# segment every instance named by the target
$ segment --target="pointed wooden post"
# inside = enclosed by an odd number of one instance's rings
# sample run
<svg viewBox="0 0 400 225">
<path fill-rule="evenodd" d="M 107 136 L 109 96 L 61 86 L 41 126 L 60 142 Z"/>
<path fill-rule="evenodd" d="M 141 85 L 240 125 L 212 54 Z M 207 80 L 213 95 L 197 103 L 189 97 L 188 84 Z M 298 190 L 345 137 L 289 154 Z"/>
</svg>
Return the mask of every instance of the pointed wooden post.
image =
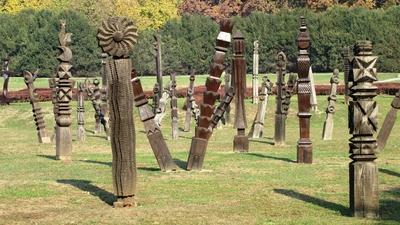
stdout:
<svg viewBox="0 0 400 225">
<path fill-rule="evenodd" d="M 348 105 L 349 105 L 349 84 L 350 84 L 348 80 L 349 79 L 350 65 L 350 60 L 351 54 L 350 47 L 344 47 L 342 50 L 342 56 L 344 68 L 344 75 L 345 89 L 344 93 L 345 97 L 345 104 Z"/>
<path fill-rule="evenodd" d="M 377 70 L 375 66 L 377 61 L 378 57 L 372 55 L 372 43 L 369 41 L 358 41 L 354 48 L 354 58 L 352 59 L 349 80 L 352 84 L 350 87 L 350 95 L 352 99 L 349 106 L 349 122 L 350 134 L 353 135 L 350 139 L 350 157 L 353 161 L 349 164 L 350 198 L 350 207 L 352 215 L 356 217 L 361 217 L 376 218 L 379 214 L 378 172 L 377 164 L 373 161 L 378 157 L 375 155 L 377 148 L 377 143 L 374 135 L 377 130 L 377 117 L 378 111 L 377 104 L 374 98 L 377 94 L 377 87 L 373 84 L 377 79 Z"/>
<path fill-rule="evenodd" d="M 259 94 L 259 98 L 258 109 L 254 119 L 253 124 L 248 136 L 254 138 L 262 138 L 263 134 L 264 123 L 267 105 L 268 103 L 268 98 L 272 91 L 272 84 L 266 75 L 265 77 L 264 75 L 262 85 Z"/>
<path fill-rule="evenodd" d="M 308 49 L 310 48 L 310 37 L 309 33 L 307 29 L 305 18 L 301 17 L 301 21 L 300 32 L 298 36 L 297 41 L 299 52 L 297 61 L 298 75 L 297 87 L 298 99 L 298 114 L 299 120 L 300 138 L 297 145 L 297 163 L 312 163 L 312 143 L 310 139 L 310 120 L 311 116 L 310 109 L 310 104 L 311 86 L 309 78 L 310 61 Z"/>
<path fill-rule="evenodd" d="M 335 112 L 335 105 L 337 98 L 336 96 L 337 88 L 339 81 L 339 70 L 335 69 L 332 76 L 330 81 L 331 85 L 330 96 L 329 94 L 328 101 L 328 106 L 326 110 L 326 119 L 324 123 L 324 125 L 322 137 L 323 140 L 332 140 L 333 126 L 334 123 L 333 116 Z"/>
<path fill-rule="evenodd" d="M 171 81 L 171 85 L 170 87 L 171 89 L 170 94 L 171 101 L 170 103 L 171 109 L 172 137 L 173 139 L 177 139 L 179 135 L 178 120 L 178 110 L 176 92 L 176 73 L 171 73 L 170 76 Z"/>
<path fill-rule="evenodd" d="M 225 84 L 224 88 L 225 94 L 226 95 L 231 86 L 231 74 L 224 72 L 224 78 Z M 227 105 L 226 110 L 225 108 L 224 119 L 225 124 L 227 124 L 231 123 L 230 114 L 231 109 L 230 105 Z"/>
<path fill-rule="evenodd" d="M 108 87 L 108 91 L 110 111 L 111 144 L 113 157 L 112 167 L 112 171 L 114 191 L 117 197 L 117 201 L 113 203 L 115 207 L 127 207 L 135 205 L 134 197 L 136 194 L 136 171 L 135 148 L 135 129 L 133 117 L 133 90 L 131 82 L 131 73 L 132 67 L 129 55 L 135 45 L 138 36 L 136 27 L 133 22 L 125 18 L 119 17 L 112 17 L 102 23 L 98 30 L 97 37 L 99 41 L 99 45 L 105 53 L 110 54 L 113 58 L 107 61 Z"/>
<path fill-rule="evenodd" d="M 225 56 L 231 41 L 231 35 L 233 24 L 230 20 L 223 19 L 220 23 L 220 31 L 217 38 L 214 57 L 211 67 L 210 75 L 207 79 L 206 84 L 206 90 L 203 95 L 203 101 L 200 107 L 200 119 L 195 131 L 195 135 L 192 139 L 188 160 L 187 170 L 201 170 L 202 168 L 207 146 L 208 140 L 211 135 L 209 128 L 215 107 L 214 105 L 216 100 L 221 82 L 220 77 L 225 68 L 224 63 Z"/>
<path fill-rule="evenodd" d="M 194 90 L 194 85 L 195 77 L 194 75 L 190 75 L 190 81 L 189 86 L 187 90 L 186 105 L 186 113 L 185 117 L 184 130 L 185 132 L 189 132 L 190 130 L 190 123 L 192 115 L 192 105 L 193 101 L 192 101 Z"/>
<path fill-rule="evenodd" d="M 279 146 L 285 145 L 285 127 L 286 115 L 283 106 L 286 97 L 285 94 L 285 79 L 287 59 L 285 54 L 283 52 L 279 52 L 276 58 L 277 62 L 276 67 L 276 74 L 277 78 L 276 87 L 276 101 L 275 122 L 274 145 Z"/>
<path fill-rule="evenodd" d="M 258 104 L 258 80 L 259 62 L 259 55 L 258 50 L 259 52 L 259 46 L 258 41 L 254 41 L 253 44 L 253 74 L 252 81 L 253 99 L 253 104 Z"/>
<path fill-rule="evenodd" d="M 378 150 L 381 151 L 383 150 L 385 146 L 393 127 L 396 121 L 397 117 L 397 113 L 400 108 L 400 90 L 399 90 L 392 101 L 390 110 L 387 114 L 380 130 L 379 131 L 377 138 Z"/>
<path fill-rule="evenodd" d="M 10 63 L 10 59 L 8 56 L 3 59 L 2 72 L 2 73 L 4 80 L 2 92 L 2 94 L 0 98 L 0 104 L 9 104 L 10 102 L 10 101 L 8 97 L 8 85 L 10 77 L 9 65 Z"/>
<path fill-rule="evenodd" d="M 161 38 L 159 34 L 155 34 L 154 36 L 155 42 L 153 43 L 155 51 L 156 66 L 157 80 L 158 85 L 161 90 L 163 89 L 163 84 L 162 75 L 163 77 L 162 70 L 162 63 L 161 44 Z M 159 92 L 159 98 L 163 97 L 162 96 L 162 92 Z"/>
<path fill-rule="evenodd" d="M 233 151 L 244 152 L 248 152 L 249 148 L 249 142 L 248 137 L 245 133 L 245 129 L 247 128 L 247 124 L 245 108 L 244 100 L 245 96 L 246 86 L 246 62 L 244 56 L 245 51 L 244 42 L 244 38 L 242 34 L 238 30 L 235 34 L 233 38 L 233 52 L 232 69 L 233 81 L 232 83 L 235 89 L 235 117 L 234 126 L 237 130 L 237 135 L 234 136 L 233 147 Z"/>
<path fill-rule="evenodd" d="M 80 141 L 85 141 L 86 133 L 85 135 L 84 120 L 84 111 L 85 113 L 84 104 L 84 96 L 85 88 L 83 83 L 82 82 L 78 82 L 77 85 L 78 89 L 77 100 L 77 122 L 78 126 L 77 133 L 77 140 Z"/>
</svg>

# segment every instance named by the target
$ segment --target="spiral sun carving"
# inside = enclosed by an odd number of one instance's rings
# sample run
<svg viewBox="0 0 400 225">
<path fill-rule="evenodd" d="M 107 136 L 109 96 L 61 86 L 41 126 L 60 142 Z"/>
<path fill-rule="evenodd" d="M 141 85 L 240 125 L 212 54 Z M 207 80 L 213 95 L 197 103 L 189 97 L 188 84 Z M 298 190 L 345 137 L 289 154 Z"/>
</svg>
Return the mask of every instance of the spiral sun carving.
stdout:
<svg viewBox="0 0 400 225">
<path fill-rule="evenodd" d="M 104 52 L 116 57 L 128 57 L 134 46 L 137 42 L 137 38 L 138 36 L 137 32 L 137 28 L 132 21 L 126 18 L 122 17 L 112 17 L 107 20 L 102 22 L 102 24 L 98 31 L 97 37 L 99 41 L 99 45 Z"/>
</svg>

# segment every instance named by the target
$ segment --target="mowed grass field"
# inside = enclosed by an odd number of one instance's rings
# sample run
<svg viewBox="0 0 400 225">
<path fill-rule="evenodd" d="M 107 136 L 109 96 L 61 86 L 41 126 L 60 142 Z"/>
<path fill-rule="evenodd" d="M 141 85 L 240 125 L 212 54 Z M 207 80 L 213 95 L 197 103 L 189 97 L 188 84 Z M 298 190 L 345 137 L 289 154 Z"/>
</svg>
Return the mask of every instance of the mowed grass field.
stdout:
<svg viewBox="0 0 400 225">
<path fill-rule="evenodd" d="M 308 165 L 295 163 L 298 136 L 297 99 L 293 97 L 286 130 L 287 144 L 284 148 L 272 145 L 274 125 L 275 96 L 270 96 L 268 105 L 263 138 L 250 140 L 250 153 L 232 153 L 233 139 L 236 131 L 230 124 L 215 130 L 210 140 L 202 172 L 188 172 L 183 169 L 168 173 L 160 172 L 138 116 L 137 109 L 134 110 L 136 137 L 136 157 L 138 173 L 137 184 L 138 188 L 137 197 L 138 207 L 118 209 L 111 207 L 114 200 L 111 170 L 111 147 L 104 134 L 94 134 L 94 112 L 89 101 L 85 102 L 87 139 L 82 144 L 76 141 L 77 122 L 72 124 L 73 142 L 73 160 L 69 163 L 55 161 L 55 144 L 38 144 L 30 103 L 16 103 L 0 107 L 0 129 L 2 145 L 0 152 L 0 224 L 184 224 L 348 224 L 400 224 L 400 126 L 398 118 L 385 150 L 378 155 L 380 202 L 381 219 L 372 220 L 349 217 L 348 169 L 349 159 L 348 147 L 347 108 L 343 103 L 343 96 L 338 96 L 335 118 L 333 141 L 321 141 L 321 135 L 325 116 L 324 109 L 327 105 L 326 96 L 318 96 L 320 113 L 313 113 L 311 120 L 311 132 L 314 154 L 314 164 Z M 162 131 L 173 156 L 180 167 L 185 168 L 191 138 L 194 134 L 194 123 L 190 132 L 180 132 L 178 140 L 171 140 L 171 122 L 169 111 L 163 122 Z M 43 102 L 42 106 L 45 116 L 47 131 L 52 135 L 54 126 L 51 102 Z M 380 96 L 376 98 L 379 105 L 379 122 L 382 123 L 393 96 Z M 247 119 L 249 131 L 257 106 L 246 100 Z M 179 124 L 183 127 L 185 111 L 179 110 Z M 76 102 L 72 102 L 73 121 L 76 121 Z M 185 99 L 179 99 L 180 110 Z"/>
</svg>

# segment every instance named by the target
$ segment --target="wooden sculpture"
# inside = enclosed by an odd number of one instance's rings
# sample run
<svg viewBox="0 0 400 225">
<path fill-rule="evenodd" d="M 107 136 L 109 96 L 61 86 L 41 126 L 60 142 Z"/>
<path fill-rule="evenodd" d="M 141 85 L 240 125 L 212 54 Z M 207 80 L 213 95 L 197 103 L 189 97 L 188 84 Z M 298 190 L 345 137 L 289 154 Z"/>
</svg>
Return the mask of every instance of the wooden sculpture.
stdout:
<svg viewBox="0 0 400 225">
<path fill-rule="evenodd" d="M 84 114 L 85 110 L 84 105 L 84 96 L 85 88 L 84 83 L 80 82 L 78 82 L 77 85 L 78 92 L 77 97 L 77 122 L 78 126 L 77 131 L 77 140 L 80 141 L 85 141 L 86 136 L 85 132 L 84 123 Z"/>
<path fill-rule="evenodd" d="M 194 99 L 193 95 L 194 91 L 194 86 L 195 76 L 193 75 L 190 76 L 190 81 L 189 86 L 187 90 L 186 103 L 186 113 L 185 117 L 184 130 L 185 132 L 189 132 L 190 130 L 190 123 L 192 115 L 192 104 Z"/>
<path fill-rule="evenodd" d="M 72 34 L 65 31 L 66 22 L 62 20 L 60 25 L 59 42 L 60 46 L 58 47 L 62 53 L 57 58 L 61 64 L 58 65 L 57 74 L 57 108 L 56 148 L 56 159 L 63 160 L 70 160 L 72 151 L 72 144 L 71 123 L 72 123 L 70 102 L 72 98 L 72 94 L 73 82 L 70 78 L 72 78 L 72 75 L 70 71 L 72 67 L 71 63 L 72 57 L 72 51 L 68 46 L 71 42 L 71 38 Z"/>
<path fill-rule="evenodd" d="M 161 38 L 159 34 L 155 34 L 154 37 L 155 40 L 154 45 L 155 52 L 156 66 L 157 78 L 157 82 L 159 86 L 159 88 L 163 89 L 163 84 L 162 75 L 163 77 L 162 70 L 162 63 L 161 44 Z M 159 98 L 163 97 L 162 96 L 162 92 L 159 92 Z"/>
<path fill-rule="evenodd" d="M 94 133 L 97 134 L 102 132 L 101 122 L 102 118 L 101 107 L 102 102 L 101 101 L 101 93 L 99 85 L 100 85 L 100 81 L 98 79 L 94 79 L 92 83 L 92 85 L 88 86 L 87 90 L 87 94 L 90 98 L 91 99 L 93 108 L 95 112 L 94 116 L 95 120 L 95 126 Z"/>
<path fill-rule="evenodd" d="M 227 109 L 234 97 L 234 88 L 232 87 L 230 87 L 228 91 L 226 93 L 222 100 L 216 109 L 211 119 L 211 123 L 209 127 L 209 128 L 211 131 L 215 128 L 216 128 L 219 123 L 219 122 L 223 117 L 223 116 Z"/>
<path fill-rule="evenodd" d="M 350 60 L 351 54 L 350 47 L 344 47 L 342 50 L 342 56 L 344 68 L 344 77 L 345 89 L 344 93 L 345 97 L 345 104 L 348 105 L 349 103 L 349 85 L 350 83 L 348 81 L 350 69 Z"/>
<path fill-rule="evenodd" d="M 9 70 L 10 59 L 8 56 L 3 59 L 2 72 L 2 73 L 4 80 L 2 92 L 2 94 L 0 98 L 0 104 L 9 104 L 10 102 L 9 98 L 8 97 L 8 85 L 10 77 L 10 73 L 11 74 Z"/>
<path fill-rule="evenodd" d="M 113 203 L 115 207 L 127 207 L 135 205 L 134 197 L 136 194 L 136 171 L 135 148 L 135 130 L 133 116 L 133 89 L 130 81 L 132 67 L 129 55 L 137 41 L 137 29 L 133 22 L 125 18 L 119 17 L 112 17 L 102 23 L 98 31 L 97 37 L 99 41 L 99 45 L 104 52 L 112 56 L 107 62 L 108 88 L 108 92 L 110 112 L 111 143 L 113 156 L 112 169 L 114 191 L 117 197 L 117 201 Z"/>
<path fill-rule="evenodd" d="M 378 168 L 374 160 L 378 157 L 375 155 L 377 148 L 377 143 L 374 135 L 377 130 L 377 117 L 378 111 L 377 104 L 374 98 L 377 94 L 377 87 L 373 84 L 377 79 L 377 73 L 376 64 L 378 57 L 372 55 L 372 43 L 369 41 L 358 41 L 354 48 L 354 58 L 352 59 L 349 77 L 348 81 L 353 83 L 350 87 L 350 95 L 352 99 L 349 106 L 349 124 L 350 134 L 353 135 L 350 139 L 350 157 L 353 161 L 349 164 L 350 198 L 350 207 L 352 216 L 373 218 L 377 217 L 379 213 L 378 178 Z"/>
<path fill-rule="evenodd" d="M 35 79 L 35 75 L 34 77 L 29 71 L 23 71 L 24 81 L 27 86 L 28 91 L 31 105 L 32 105 L 32 109 L 33 115 L 37 130 L 37 132 L 39 143 L 51 143 L 50 137 L 48 135 L 46 131 L 44 117 L 42 110 L 37 99 L 35 88 L 33 83 Z"/>
<path fill-rule="evenodd" d="M 288 78 L 287 84 L 285 88 L 285 99 L 282 104 L 283 104 L 282 108 L 283 106 L 284 114 L 287 116 L 285 117 L 286 119 L 289 112 L 290 102 L 290 100 L 291 98 L 295 92 L 295 89 L 297 81 L 297 74 L 293 73 L 290 73 L 289 76 L 289 80 Z M 285 135 L 284 136 L 285 138 Z M 285 139 L 284 140 L 285 142 Z"/>
<path fill-rule="evenodd" d="M 233 50 L 232 71 L 233 79 L 232 83 L 235 89 L 235 115 L 234 126 L 237 130 L 237 135 L 234 136 L 233 147 L 234 151 L 243 152 L 248 152 L 249 146 L 249 142 L 248 137 L 245 133 L 245 129 L 247 128 L 247 124 L 245 108 L 244 100 L 245 96 L 246 86 L 246 62 L 244 56 L 244 49 L 245 51 L 244 42 L 244 38 L 242 34 L 238 30 L 235 34 L 233 38 Z"/>
<path fill-rule="evenodd" d="M 378 150 L 383 150 L 385 146 L 393 127 L 396 121 L 397 117 L 397 112 L 400 108 L 400 90 L 399 90 L 392 101 L 390 110 L 387 114 L 381 128 L 378 133 L 377 140 Z"/>
<path fill-rule="evenodd" d="M 158 112 L 159 108 L 160 96 L 159 97 L 160 88 L 158 83 L 155 83 L 154 87 L 153 88 L 153 113 L 156 114 L 160 112 Z"/>
<path fill-rule="evenodd" d="M 228 73 L 224 72 L 224 79 L 225 83 L 224 90 L 225 95 L 227 94 L 231 86 L 231 75 Z M 227 105 L 225 110 L 224 117 L 222 120 L 224 124 L 228 124 L 231 123 L 230 115 L 230 111 L 231 111 L 230 105 Z"/>
<path fill-rule="evenodd" d="M 148 139 L 154 154 L 159 166 L 162 171 L 169 171 L 176 170 L 177 167 L 172 158 L 166 143 L 160 129 L 156 124 L 154 120 L 154 114 L 151 108 L 148 104 L 147 98 L 143 92 L 142 86 L 140 80 L 137 76 L 134 68 L 131 73 L 131 80 L 133 87 L 134 99 L 135 105 L 138 109 L 140 118 L 144 125 L 146 131 L 146 135 Z"/>
<path fill-rule="evenodd" d="M 162 121 L 166 113 L 166 108 L 169 103 L 171 100 L 170 91 L 170 87 L 166 87 L 162 93 L 162 95 L 159 102 L 159 106 L 157 110 L 157 114 L 156 114 L 154 119 L 156 122 L 157 126 L 161 126 Z"/>
<path fill-rule="evenodd" d="M 177 104 L 176 87 L 176 75 L 175 73 L 171 73 L 170 76 L 171 81 L 170 90 L 170 94 L 171 102 L 170 100 L 171 112 L 171 117 L 172 133 L 172 137 L 173 139 L 177 139 L 179 134 L 178 122 L 178 108 Z"/>
<path fill-rule="evenodd" d="M 253 124 L 248 136 L 254 138 L 262 138 L 263 134 L 264 123 L 267 105 L 268 103 L 268 98 L 269 96 L 272 92 L 272 84 L 266 75 L 265 77 L 264 75 L 261 88 L 259 92 L 259 98 L 258 109 L 254 119 Z"/>
<path fill-rule="evenodd" d="M 258 92 L 259 94 L 258 87 L 258 80 L 259 62 L 259 55 L 258 50 L 259 52 L 259 46 L 258 41 L 254 41 L 253 44 L 253 72 L 252 83 L 253 99 L 253 104 L 258 104 Z"/>
<path fill-rule="evenodd" d="M 297 61 L 298 75 L 297 85 L 298 101 L 298 114 L 299 120 L 300 138 L 297 144 L 297 163 L 312 163 L 312 143 L 310 139 L 310 116 L 311 118 L 310 109 L 310 104 L 311 86 L 309 78 L 310 61 L 308 49 L 310 48 L 310 37 L 309 33 L 307 29 L 305 18 L 301 16 L 301 21 L 300 32 L 298 36 L 297 41 L 299 52 Z"/>
<path fill-rule="evenodd" d="M 284 108 L 284 104 L 286 96 L 285 95 L 285 79 L 287 59 L 285 54 L 283 52 L 279 52 L 277 56 L 276 73 L 277 78 L 276 87 L 276 104 L 275 119 L 275 123 L 274 144 L 277 146 L 281 146 L 285 144 L 285 126 L 286 116 Z"/>
<path fill-rule="evenodd" d="M 108 56 L 108 54 L 103 53 L 101 54 L 102 62 L 102 85 L 100 90 L 101 94 L 101 104 L 100 108 L 101 116 L 101 122 L 105 131 L 107 136 L 107 140 L 110 140 L 109 131 L 109 118 L 108 99 L 107 88 L 108 84 L 107 77 L 107 72 L 106 63 Z"/>
<path fill-rule="evenodd" d="M 326 110 L 326 119 L 324 123 L 324 125 L 322 137 L 323 140 L 332 140 L 333 126 L 334 123 L 333 116 L 335 112 L 335 105 L 337 98 L 336 96 L 337 88 L 339 81 L 339 70 L 335 69 L 332 76 L 330 81 L 331 85 L 330 96 L 329 94 L 328 101 L 328 106 Z"/>
<path fill-rule="evenodd" d="M 311 67 L 310 65 L 309 72 L 309 77 L 311 88 L 311 92 L 310 101 L 311 107 L 314 112 L 318 112 L 318 106 L 316 93 L 315 86 L 314 77 L 313 72 Z"/>
<path fill-rule="evenodd" d="M 54 143 L 55 141 L 56 134 L 57 128 L 57 117 L 58 113 L 57 96 L 57 85 L 58 79 L 56 76 L 52 76 L 48 81 L 49 85 L 50 90 L 51 88 L 52 94 L 52 102 L 53 108 L 54 120 L 55 122 L 53 135 L 51 137 L 51 142 Z"/>
<path fill-rule="evenodd" d="M 206 84 L 206 90 L 203 95 L 203 101 L 200 107 L 200 116 L 198 125 L 195 129 L 195 135 L 192 139 L 190 150 L 188 158 L 187 170 L 201 170 L 203 163 L 208 141 L 212 132 L 208 129 L 211 122 L 211 118 L 215 108 L 214 106 L 218 93 L 217 93 L 221 83 L 220 77 L 225 68 L 224 61 L 225 56 L 231 41 L 231 35 L 233 24 L 230 20 L 224 19 L 220 21 L 220 31 L 217 38 L 214 57 L 211 67 L 210 75 L 207 79 Z"/>
</svg>

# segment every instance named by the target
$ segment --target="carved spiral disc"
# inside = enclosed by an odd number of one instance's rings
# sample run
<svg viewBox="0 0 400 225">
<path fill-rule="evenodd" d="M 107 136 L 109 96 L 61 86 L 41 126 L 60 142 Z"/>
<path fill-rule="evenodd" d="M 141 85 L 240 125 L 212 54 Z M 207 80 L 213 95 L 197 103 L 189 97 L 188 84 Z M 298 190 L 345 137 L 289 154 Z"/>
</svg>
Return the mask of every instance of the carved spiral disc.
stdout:
<svg viewBox="0 0 400 225">
<path fill-rule="evenodd" d="M 98 31 L 97 37 L 99 41 L 99 45 L 104 52 L 116 57 L 128 57 L 134 46 L 137 42 L 137 38 L 138 36 L 137 32 L 137 28 L 132 21 L 126 18 L 122 17 L 112 17 L 107 20 L 102 22 L 102 24 Z"/>
</svg>

